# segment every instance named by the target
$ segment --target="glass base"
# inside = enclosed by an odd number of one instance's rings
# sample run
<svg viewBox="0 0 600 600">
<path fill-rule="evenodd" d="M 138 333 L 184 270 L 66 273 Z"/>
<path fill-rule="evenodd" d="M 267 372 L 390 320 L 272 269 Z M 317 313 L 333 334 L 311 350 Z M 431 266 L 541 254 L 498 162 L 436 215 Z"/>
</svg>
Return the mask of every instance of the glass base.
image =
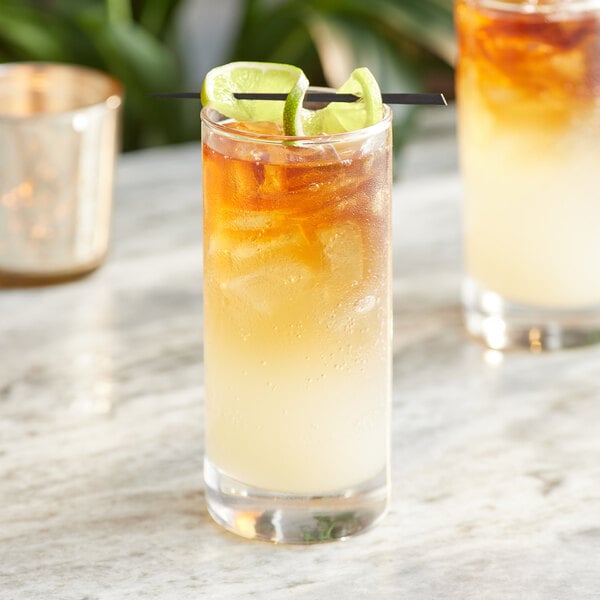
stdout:
<svg viewBox="0 0 600 600">
<path fill-rule="evenodd" d="M 575 310 L 553 309 L 545 309 L 506 301 L 498 294 L 484 288 L 470 277 L 463 282 L 462 293 L 463 315 L 465 326 L 469 334 L 490 348 L 498 350 L 513 349 L 526 349 L 536 352 L 583 346 L 600 342 L 600 306 L 592 308 Z"/>
<path fill-rule="evenodd" d="M 215 465 L 205 458 L 204 472 L 206 499 L 209 513 L 217 523 L 232 532 L 246 538 L 288 544 L 310 544 L 344 539 L 361 533 L 381 519 L 386 512 L 389 494 L 386 473 L 369 481 L 362 486 L 333 495 L 313 496 L 286 494 L 252 488 L 223 474 Z"/>
<path fill-rule="evenodd" d="M 0 265 L 0 287 L 17 288 L 34 287 L 66 283 L 80 279 L 90 274 L 99 268 L 105 260 L 104 255 L 99 258 L 91 262 L 78 265 L 71 269 L 23 272 L 17 272 L 4 269 Z"/>
</svg>

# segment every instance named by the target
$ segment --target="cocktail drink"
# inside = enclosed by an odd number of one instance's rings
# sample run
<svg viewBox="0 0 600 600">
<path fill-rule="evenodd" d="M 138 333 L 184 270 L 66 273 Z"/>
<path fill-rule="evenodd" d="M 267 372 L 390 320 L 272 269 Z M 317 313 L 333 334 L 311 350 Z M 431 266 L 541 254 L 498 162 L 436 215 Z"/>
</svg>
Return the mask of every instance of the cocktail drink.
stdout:
<svg viewBox="0 0 600 600">
<path fill-rule="evenodd" d="M 600 3 L 592 1 L 566 1 L 518 2 L 483 0 L 458 0 L 454 9 L 459 43 L 457 87 L 460 152 L 464 186 L 464 221 L 466 280 L 464 291 L 466 325 L 470 332 L 495 348 L 524 345 L 537 349 L 576 345 L 600 339 L 600 64 Z"/>
<path fill-rule="evenodd" d="M 309 542 L 351 536 L 377 520 L 385 510 L 388 492 L 388 457 L 391 378 L 391 113 L 386 107 L 383 121 L 363 129 L 335 135 L 289 138 L 273 123 L 231 121 L 209 107 L 202 110 L 204 214 L 204 307 L 206 451 L 205 472 L 208 508 L 218 522 L 242 536 L 288 542 Z"/>
</svg>

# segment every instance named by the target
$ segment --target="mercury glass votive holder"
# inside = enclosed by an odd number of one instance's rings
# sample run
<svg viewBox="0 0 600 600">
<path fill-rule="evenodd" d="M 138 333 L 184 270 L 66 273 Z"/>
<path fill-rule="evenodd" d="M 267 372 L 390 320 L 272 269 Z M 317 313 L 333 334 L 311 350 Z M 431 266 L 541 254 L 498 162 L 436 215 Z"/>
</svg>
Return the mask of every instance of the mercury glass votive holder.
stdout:
<svg viewBox="0 0 600 600">
<path fill-rule="evenodd" d="M 0 65 L 0 285 L 31 285 L 61 282 L 87 274 L 101 265 L 107 253 L 110 237 L 115 165 L 120 135 L 120 115 L 124 92 L 120 83 L 105 73 L 80 66 L 54 63 L 13 63 Z"/>
</svg>

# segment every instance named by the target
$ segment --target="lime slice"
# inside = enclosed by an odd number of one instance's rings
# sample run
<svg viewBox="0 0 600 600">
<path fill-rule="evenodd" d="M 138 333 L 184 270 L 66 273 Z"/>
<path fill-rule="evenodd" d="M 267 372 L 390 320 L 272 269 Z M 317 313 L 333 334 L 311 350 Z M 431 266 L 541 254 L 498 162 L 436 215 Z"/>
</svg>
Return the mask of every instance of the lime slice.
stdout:
<svg viewBox="0 0 600 600">
<path fill-rule="evenodd" d="M 269 121 L 283 126 L 285 135 L 296 136 L 340 133 L 360 129 L 377 123 L 382 119 L 383 109 L 380 89 L 372 73 L 365 67 L 354 70 L 349 79 L 339 88 L 338 92 L 356 94 L 360 99 L 352 103 L 331 103 L 323 109 L 312 111 L 303 108 L 303 102 L 309 83 L 302 70 L 294 66 L 285 64 L 243 61 L 231 63 L 212 69 L 206 76 L 202 86 L 201 95 L 202 105 L 211 106 L 226 116 L 239 121 Z M 234 97 L 234 92 L 271 92 L 288 94 L 286 101 L 258 100 L 239 100 Z"/>
<path fill-rule="evenodd" d="M 289 93 L 284 105 L 283 116 L 284 135 L 299 136 L 305 135 L 304 130 L 304 121 L 309 121 L 310 117 L 307 113 L 311 112 L 302 108 L 304 97 L 310 83 L 303 72 Z"/>
<path fill-rule="evenodd" d="M 239 100 L 232 95 L 236 92 L 264 92 L 287 93 L 294 89 L 302 78 L 306 79 L 301 69 L 294 66 L 274 63 L 252 62 L 243 61 L 230 63 L 213 69 L 207 73 L 202 86 L 201 95 L 201 101 L 204 106 L 210 106 L 226 116 L 239 121 L 269 121 L 282 125 L 283 117 L 283 101 L 247 100 Z"/>
<path fill-rule="evenodd" d="M 318 135 L 328 133 L 324 128 L 323 123 L 323 111 L 319 110 L 315 111 L 302 108 L 305 95 L 309 85 L 308 79 L 303 74 L 289 94 L 284 107 L 283 125 L 285 135 L 294 136 L 307 136 Z"/>
<path fill-rule="evenodd" d="M 349 93 L 359 96 L 359 100 L 353 103 L 331 103 L 326 107 L 317 112 L 322 114 L 314 121 L 323 129 L 323 133 L 332 134 L 356 130 L 373 125 L 381 121 L 383 116 L 383 106 L 381 94 L 377 81 L 368 68 L 362 67 L 353 71 L 349 79 L 338 89 L 338 93 Z"/>
</svg>

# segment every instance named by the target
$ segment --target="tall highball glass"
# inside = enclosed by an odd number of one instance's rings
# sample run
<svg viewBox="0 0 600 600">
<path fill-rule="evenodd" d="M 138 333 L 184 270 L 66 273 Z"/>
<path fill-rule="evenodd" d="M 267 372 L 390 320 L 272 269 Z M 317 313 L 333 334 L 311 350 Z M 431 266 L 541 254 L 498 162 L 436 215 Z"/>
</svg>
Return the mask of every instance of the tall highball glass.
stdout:
<svg viewBox="0 0 600 600">
<path fill-rule="evenodd" d="M 597 0 L 549 0 L 527 1 L 489 0 L 458 0 L 454 6 L 459 45 L 457 89 L 460 154 L 464 185 L 464 223 L 466 278 L 463 291 L 465 323 L 469 332 L 492 348 L 527 348 L 535 351 L 583 345 L 600 340 L 600 4 Z"/>
<path fill-rule="evenodd" d="M 352 536 L 379 520 L 387 507 L 389 479 L 389 420 L 391 385 L 391 111 L 386 107 L 383 122 L 358 131 L 321 137 L 288 138 L 268 124 L 229 122 L 209 107 L 202 110 L 204 225 L 205 482 L 208 508 L 216 522 L 243 537 L 289 543 L 313 543 Z"/>
</svg>

